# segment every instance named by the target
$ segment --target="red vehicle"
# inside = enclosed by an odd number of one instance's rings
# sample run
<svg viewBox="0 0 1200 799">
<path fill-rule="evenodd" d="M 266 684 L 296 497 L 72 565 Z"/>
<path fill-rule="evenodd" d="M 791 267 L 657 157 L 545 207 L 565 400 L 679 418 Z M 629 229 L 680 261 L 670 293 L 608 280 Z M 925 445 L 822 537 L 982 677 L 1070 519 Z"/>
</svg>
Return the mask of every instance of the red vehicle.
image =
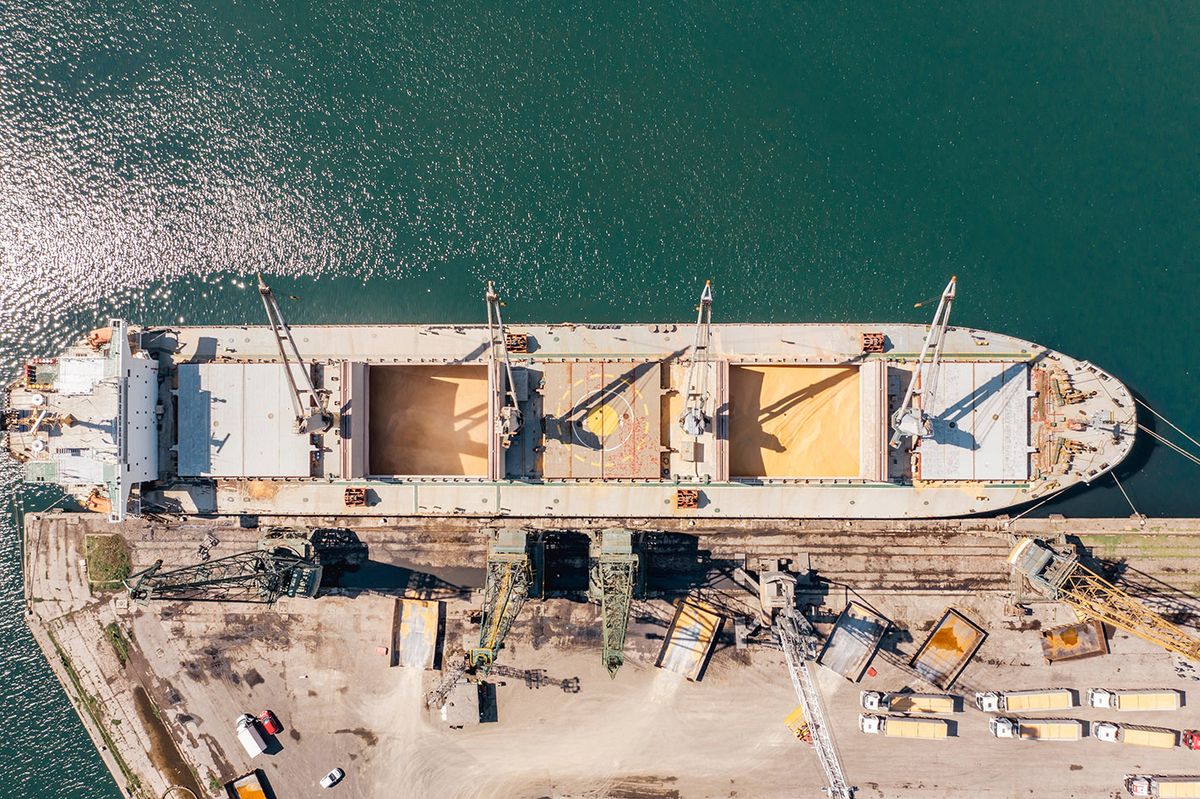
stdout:
<svg viewBox="0 0 1200 799">
<path fill-rule="evenodd" d="M 1200 730 L 1185 730 L 1182 735 L 1182 740 L 1183 746 L 1192 750 L 1200 750 Z"/>
<path fill-rule="evenodd" d="M 282 732 L 282 727 L 273 713 L 269 710 L 264 710 L 261 714 L 257 716 L 257 720 L 268 734 L 276 735 Z"/>
</svg>

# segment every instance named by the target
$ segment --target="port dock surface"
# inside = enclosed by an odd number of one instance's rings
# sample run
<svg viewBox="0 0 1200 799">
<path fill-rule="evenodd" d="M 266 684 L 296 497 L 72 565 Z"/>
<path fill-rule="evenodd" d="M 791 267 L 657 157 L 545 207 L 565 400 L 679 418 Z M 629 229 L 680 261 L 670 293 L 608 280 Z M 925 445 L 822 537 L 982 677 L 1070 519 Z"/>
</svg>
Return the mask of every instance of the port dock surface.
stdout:
<svg viewBox="0 0 1200 799">
<path fill-rule="evenodd" d="M 364 564 L 317 598 L 283 598 L 272 606 L 193 602 L 132 603 L 125 592 L 94 584 L 86 570 L 98 544 L 122 543 L 134 572 L 160 559 L 171 565 L 191 564 L 211 537 L 211 558 L 253 547 L 265 527 L 295 520 L 184 519 L 165 524 L 138 518 L 113 526 L 100 515 L 50 512 L 25 519 L 28 624 L 120 785 L 135 796 L 160 797 L 175 784 L 214 798 L 223 782 L 259 767 L 279 799 L 312 795 L 317 779 L 334 766 L 346 768 L 345 797 L 391 797 L 404 784 L 413 796 L 616 796 L 640 798 L 815 795 L 823 779 L 815 756 L 783 723 L 797 705 L 781 652 L 767 642 L 742 639 L 757 602 L 733 579 L 737 568 L 781 560 L 798 576 L 797 600 L 823 636 L 850 599 L 870 606 L 893 622 L 867 675 L 858 685 L 823 667 L 816 670 L 848 776 L 862 797 L 1112 796 L 1126 773 L 1169 773 L 1192 754 L 1181 749 L 1128 751 L 1089 739 L 1038 750 L 1038 770 L 1012 769 L 1013 743 L 990 736 L 987 716 L 973 708 L 973 691 L 1053 687 L 1176 688 L 1188 696 L 1182 712 L 1140 716 L 1138 722 L 1177 729 L 1199 726 L 1200 674 L 1194 664 L 1111 628 L 1111 655 L 1049 665 L 1042 655 L 1039 631 L 1075 622 L 1067 606 L 1025 598 L 1027 615 L 1013 614 L 1014 584 L 1004 561 L 1016 534 L 1072 543 L 1134 595 L 1194 632 L 1200 620 L 1200 520 L 1025 520 L 861 521 L 731 521 L 716 527 L 663 519 L 629 524 L 645 561 L 646 591 L 631 610 L 624 665 L 613 680 L 600 662 L 598 606 L 586 601 L 587 534 L 614 520 L 503 520 L 502 525 L 541 529 L 546 577 L 541 596 L 525 603 L 491 676 L 495 721 L 453 728 L 425 708 L 424 697 L 441 674 L 428 668 L 428 654 L 396 656 L 414 625 L 437 626 L 438 614 L 418 602 L 406 626 L 400 604 L 405 598 L 439 603 L 444 651 L 472 639 L 491 525 L 468 519 L 359 520 L 351 529 L 370 554 Z M 986 628 L 987 640 L 948 692 L 967 697 L 944 741 L 911 741 L 859 733 L 859 691 L 929 691 L 906 664 L 949 606 Z M 713 653 L 697 682 L 654 667 L 677 599 L 695 596 L 727 617 Z M 276 714 L 284 727 L 269 753 L 251 760 L 237 743 L 233 722 L 242 712 Z M 1107 718 L 1102 710 L 1076 707 L 1067 715 L 1090 722 Z M 354 520 L 328 518 L 320 522 L 333 528 Z"/>
</svg>

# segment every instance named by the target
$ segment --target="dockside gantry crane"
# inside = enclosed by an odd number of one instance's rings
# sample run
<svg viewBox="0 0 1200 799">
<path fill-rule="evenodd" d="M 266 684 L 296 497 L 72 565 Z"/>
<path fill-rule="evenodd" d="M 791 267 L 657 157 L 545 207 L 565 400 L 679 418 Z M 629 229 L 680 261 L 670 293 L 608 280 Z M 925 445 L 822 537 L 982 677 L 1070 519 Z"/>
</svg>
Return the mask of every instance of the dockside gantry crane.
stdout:
<svg viewBox="0 0 1200 799">
<path fill-rule="evenodd" d="M 819 638 L 812 626 L 798 609 L 790 607 L 779 612 L 775 619 L 775 627 L 802 712 L 808 725 L 812 743 L 826 778 L 824 793 L 833 799 L 854 799 L 854 788 L 847 783 L 837 746 L 828 723 L 822 698 L 810 666 L 817 659 Z"/>
<path fill-rule="evenodd" d="M 813 672 L 821 642 L 814 628 L 797 606 L 795 575 L 776 569 L 767 569 L 759 572 L 755 578 L 739 567 L 733 578 L 758 594 L 762 624 L 774 629 L 785 658 L 807 732 L 803 739 L 813 746 L 825 776 L 824 794 L 832 799 L 854 799 L 855 788 L 847 783 L 838 749 L 828 722 L 822 697 Z"/>
<path fill-rule="evenodd" d="M 450 664 L 441 680 L 426 697 L 426 706 L 438 710 L 444 706 L 456 685 L 470 673 L 486 675 L 494 663 L 506 636 L 534 586 L 534 567 L 529 554 L 526 531 L 503 529 L 493 531 L 488 550 L 479 639 L 478 645 Z"/>
<path fill-rule="evenodd" d="M 1169 621 L 1102 577 L 1081 564 L 1076 557 L 1060 553 L 1031 538 L 1023 538 L 1016 543 L 1007 559 L 1012 569 L 1025 577 L 1033 588 L 1047 598 L 1061 602 L 1073 608 L 1081 620 L 1094 619 L 1111 625 L 1191 660 L 1200 662 L 1200 640 Z"/>
<path fill-rule="evenodd" d="M 633 550 L 631 530 L 610 527 L 591 539 L 589 558 L 589 598 L 601 604 L 602 644 L 602 661 L 612 679 L 624 662 L 624 647 L 631 605 L 635 593 L 640 594 L 641 582 L 640 558 Z"/>
<path fill-rule="evenodd" d="M 258 549 L 206 561 L 202 563 L 164 571 L 162 559 L 126 579 L 125 584 L 131 598 L 142 605 L 153 601 L 216 601 L 271 604 L 281 597 L 313 597 L 321 582 L 322 567 L 317 563 L 312 546 L 306 535 L 298 532 L 291 534 L 275 532 L 260 541 Z"/>
</svg>

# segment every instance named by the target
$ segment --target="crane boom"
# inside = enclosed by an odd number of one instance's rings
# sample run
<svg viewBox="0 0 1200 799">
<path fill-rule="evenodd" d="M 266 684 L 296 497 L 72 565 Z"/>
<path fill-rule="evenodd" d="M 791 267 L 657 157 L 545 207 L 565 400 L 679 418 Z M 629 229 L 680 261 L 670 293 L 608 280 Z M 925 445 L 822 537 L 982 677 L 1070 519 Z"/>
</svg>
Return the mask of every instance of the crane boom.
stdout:
<svg viewBox="0 0 1200 799">
<path fill-rule="evenodd" d="M 498 411 L 498 427 L 502 446 L 507 449 L 521 429 L 523 422 L 522 414 L 519 407 L 507 341 L 501 314 L 502 303 L 493 281 L 488 280 L 485 298 L 488 313 L 489 345 L 489 354 L 493 364 L 499 359 L 503 364 L 504 372 L 501 378 L 505 383 L 501 405 Z"/>
<path fill-rule="evenodd" d="M 1008 557 L 1008 562 L 1013 569 L 1024 575 L 1035 589 L 1048 598 L 1062 602 L 1072 607 L 1080 617 L 1104 622 L 1189 659 L 1200 662 L 1200 640 L 1164 618 L 1122 590 L 1078 562 L 1077 558 L 1059 553 L 1030 538 L 1023 538 L 1016 544 Z"/>
<path fill-rule="evenodd" d="M 833 799 L 853 799 L 855 789 L 847 783 L 837 748 L 827 721 L 822 699 L 809 665 L 817 656 L 817 636 L 811 625 L 798 609 L 789 608 L 780 611 L 775 620 L 778 637 L 785 656 L 795 691 L 810 732 L 813 745 L 825 774 L 826 786 L 823 791 Z"/>
<path fill-rule="evenodd" d="M 935 393 L 938 373 L 951 307 L 956 295 L 956 277 L 952 276 L 942 294 L 932 323 L 924 341 L 903 400 L 893 415 L 892 420 L 894 431 L 890 443 L 892 447 L 897 447 L 903 437 L 908 436 L 918 439 L 933 434 L 926 410 L 932 406 L 931 401 Z M 921 388 L 922 401 L 919 409 L 912 405 L 918 383 Z M 926 359 L 932 349 L 932 353 L 927 366 Z"/>
<path fill-rule="evenodd" d="M 272 604 L 282 596 L 312 597 L 319 587 L 322 569 L 313 559 L 302 557 L 293 552 L 260 550 L 240 553 L 198 564 L 165 571 L 161 559 L 142 571 L 127 578 L 125 584 L 131 598 L 140 604 L 156 601 L 214 601 Z"/>
<path fill-rule="evenodd" d="M 327 430 L 332 426 L 333 417 L 326 407 L 328 392 L 318 390 L 314 385 L 308 365 L 301 356 L 290 329 L 284 320 L 273 293 L 261 274 L 258 274 L 258 288 L 277 346 L 289 387 L 295 414 L 295 431 L 300 434 L 315 433 Z M 297 385 L 295 373 L 299 373 L 303 381 L 303 386 Z"/>
<path fill-rule="evenodd" d="M 708 412 L 709 394 L 708 386 L 709 370 L 708 366 L 711 338 L 711 310 L 713 299 L 711 281 L 706 281 L 697 310 L 697 318 L 694 342 L 690 350 L 689 364 L 684 383 L 684 407 L 679 420 L 680 426 L 687 435 L 697 437 L 703 434 L 711 419 Z"/>
</svg>

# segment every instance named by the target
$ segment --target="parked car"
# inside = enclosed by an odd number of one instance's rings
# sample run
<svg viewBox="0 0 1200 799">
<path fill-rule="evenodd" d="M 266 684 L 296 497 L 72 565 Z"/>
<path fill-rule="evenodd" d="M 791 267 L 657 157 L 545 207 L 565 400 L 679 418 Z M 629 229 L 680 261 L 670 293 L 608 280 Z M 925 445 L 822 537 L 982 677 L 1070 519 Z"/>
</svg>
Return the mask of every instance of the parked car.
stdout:
<svg viewBox="0 0 1200 799">
<path fill-rule="evenodd" d="M 1200 730 L 1185 730 L 1182 735 L 1182 743 L 1184 747 L 1193 750 L 1200 750 Z"/>
<path fill-rule="evenodd" d="M 268 709 L 257 716 L 257 720 L 268 734 L 277 735 L 282 731 L 282 727 L 274 714 Z"/>
<path fill-rule="evenodd" d="M 332 770 L 320 780 L 320 785 L 324 788 L 331 788 L 340 782 L 345 777 L 345 772 L 340 768 L 336 768 Z"/>
</svg>

